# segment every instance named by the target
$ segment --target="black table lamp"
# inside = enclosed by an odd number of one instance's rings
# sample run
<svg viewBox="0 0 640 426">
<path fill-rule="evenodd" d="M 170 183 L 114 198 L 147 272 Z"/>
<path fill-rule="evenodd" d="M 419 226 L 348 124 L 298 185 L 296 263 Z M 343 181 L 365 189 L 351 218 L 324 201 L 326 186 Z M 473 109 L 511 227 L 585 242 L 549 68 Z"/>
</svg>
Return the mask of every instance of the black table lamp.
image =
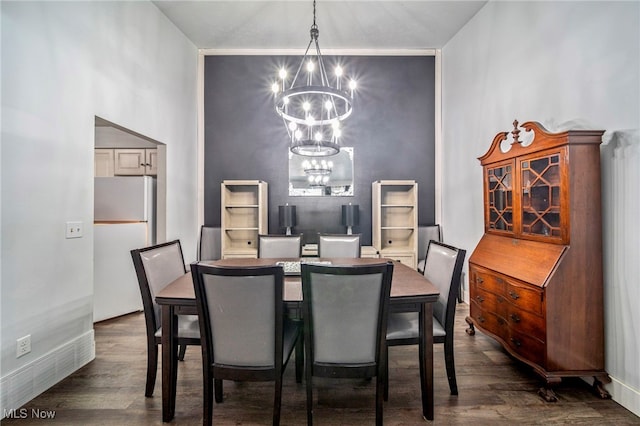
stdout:
<svg viewBox="0 0 640 426">
<path fill-rule="evenodd" d="M 347 205 L 342 205 L 342 225 L 347 227 L 347 234 L 350 235 L 352 234 L 352 226 L 358 226 L 359 222 L 359 205 L 352 205 L 351 203 Z"/>
<path fill-rule="evenodd" d="M 279 226 L 282 228 L 286 228 L 286 235 L 291 235 L 291 228 L 296 226 L 296 206 L 291 205 L 287 204 L 283 206 L 279 206 Z"/>
</svg>

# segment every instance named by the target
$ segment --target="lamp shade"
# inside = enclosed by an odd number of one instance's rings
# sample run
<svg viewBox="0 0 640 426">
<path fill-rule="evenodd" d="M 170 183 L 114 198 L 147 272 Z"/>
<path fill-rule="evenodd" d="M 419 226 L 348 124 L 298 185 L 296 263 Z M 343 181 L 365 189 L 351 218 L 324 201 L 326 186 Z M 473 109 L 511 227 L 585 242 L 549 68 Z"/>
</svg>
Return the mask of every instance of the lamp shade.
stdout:
<svg viewBox="0 0 640 426">
<path fill-rule="evenodd" d="M 342 225 L 349 227 L 358 226 L 359 222 L 359 205 L 347 204 L 349 205 L 342 205 Z"/>
<path fill-rule="evenodd" d="M 283 228 L 288 228 L 296 226 L 296 206 L 287 204 L 283 206 L 279 206 L 279 226 Z"/>
</svg>

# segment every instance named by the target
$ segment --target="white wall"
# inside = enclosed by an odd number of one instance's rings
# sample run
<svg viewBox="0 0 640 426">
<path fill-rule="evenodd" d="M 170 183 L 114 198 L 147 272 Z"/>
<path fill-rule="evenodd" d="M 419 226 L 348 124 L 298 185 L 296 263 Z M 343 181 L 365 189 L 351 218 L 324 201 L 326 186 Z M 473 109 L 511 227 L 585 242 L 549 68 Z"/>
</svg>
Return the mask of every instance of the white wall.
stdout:
<svg viewBox="0 0 640 426">
<path fill-rule="evenodd" d="M 636 2 L 489 2 L 443 49 L 443 228 L 447 242 L 467 248 L 470 255 L 483 233 L 482 169 L 477 158 L 486 152 L 496 133 L 511 130 L 513 120 L 542 122 L 551 130 L 558 130 L 562 123 L 571 121 L 590 128 L 607 130 L 605 140 L 626 145 L 627 161 L 640 166 L 637 130 L 640 126 L 640 3 Z M 638 206 L 640 181 L 627 182 L 623 194 L 607 199 L 615 202 L 602 204 L 604 211 L 606 367 L 614 382 L 607 387 L 617 401 L 640 416 L 640 346 L 638 333 L 640 296 L 638 289 L 640 248 L 638 231 L 614 225 L 615 212 Z M 603 146 L 602 153 L 603 171 L 613 168 L 613 155 Z M 621 264 L 627 265 L 621 278 L 612 274 Z M 610 173 L 603 173 L 603 189 L 609 187 Z M 615 246 L 616 256 L 610 254 Z"/>
<path fill-rule="evenodd" d="M 196 96 L 197 48 L 150 2 L 48 2 L 1 2 L 1 68 L 2 88 L 1 219 L 1 409 L 15 408 L 64 377 L 92 358 L 93 332 L 92 315 L 93 293 L 93 172 L 94 119 L 96 115 L 167 145 L 167 238 L 181 238 L 187 262 L 194 260 L 197 237 L 196 220 Z M 83 221 L 84 238 L 65 239 L 66 221 Z M 31 334 L 31 353 L 16 360 L 16 338 Z"/>
</svg>

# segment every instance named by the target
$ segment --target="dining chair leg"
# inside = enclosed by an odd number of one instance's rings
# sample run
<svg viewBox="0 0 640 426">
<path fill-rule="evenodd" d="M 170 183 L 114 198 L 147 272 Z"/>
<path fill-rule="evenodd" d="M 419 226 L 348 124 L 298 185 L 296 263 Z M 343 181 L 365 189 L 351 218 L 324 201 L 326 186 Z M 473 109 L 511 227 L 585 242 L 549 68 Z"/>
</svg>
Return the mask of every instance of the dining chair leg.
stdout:
<svg viewBox="0 0 640 426">
<path fill-rule="evenodd" d="M 215 399 L 216 403 L 220 403 L 223 402 L 223 381 L 220 379 L 213 379 L 215 391 L 214 390 Z"/>
<path fill-rule="evenodd" d="M 279 377 L 276 377 L 275 384 L 274 400 L 273 413 L 273 425 L 275 426 L 279 425 L 280 419 L 281 407 L 282 385 L 282 375 L 279 375 Z"/>
<path fill-rule="evenodd" d="M 385 364 L 384 368 L 386 371 L 386 376 L 384 382 L 384 389 L 383 393 L 384 393 L 383 397 L 384 401 L 388 401 L 389 387 L 389 355 L 388 346 L 387 346 L 384 352 L 385 360 Z"/>
<path fill-rule="evenodd" d="M 151 397 L 153 394 L 156 380 L 158 359 L 158 345 L 154 342 L 149 342 L 147 350 L 148 354 L 147 359 L 147 372 L 145 392 L 145 397 Z"/>
<path fill-rule="evenodd" d="M 420 382 L 421 389 L 424 389 L 426 385 L 425 384 L 425 375 L 424 366 L 422 361 L 425 357 L 425 352 L 422 345 L 418 345 L 419 351 L 418 349 L 419 355 L 419 363 L 418 361 L 419 366 Z"/>
<path fill-rule="evenodd" d="M 382 375 L 378 375 L 376 379 L 376 426 L 383 426 L 383 397 L 385 380 Z"/>
<path fill-rule="evenodd" d="M 203 375 L 204 384 L 203 395 L 203 426 L 211 426 L 213 422 L 213 403 L 214 393 L 213 378 L 210 369 L 207 365 L 202 367 L 206 369 Z"/>
<path fill-rule="evenodd" d="M 313 422 L 312 415 L 312 402 L 313 404 L 312 395 L 312 376 L 310 371 L 311 369 L 308 364 L 305 369 L 306 394 L 307 398 L 306 409 L 307 407 L 307 425 L 312 426 Z"/>
<path fill-rule="evenodd" d="M 184 361 L 184 357 L 186 352 L 187 345 L 186 344 L 184 345 L 180 345 L 179 347 L 178 360 L 180 361 Z"/>
<path fill-rule="evenodd" d="M 453 342 L 453 338 L 448 338 L 450 339 L 445 339 L 444 346 L 445 363 L 446 369 L 450 390 L 451 395 L 458 395 L 457 381 L 456 379 L 454 357 Z"/>
<path fill-rule="evenodd" d="M 302 332 L 301 330 L 296 343 L 295 350 L 295 361 L 296 383 L 302 383 L 302 379 L 304 368 L 304 341 Z"/>
</svg>

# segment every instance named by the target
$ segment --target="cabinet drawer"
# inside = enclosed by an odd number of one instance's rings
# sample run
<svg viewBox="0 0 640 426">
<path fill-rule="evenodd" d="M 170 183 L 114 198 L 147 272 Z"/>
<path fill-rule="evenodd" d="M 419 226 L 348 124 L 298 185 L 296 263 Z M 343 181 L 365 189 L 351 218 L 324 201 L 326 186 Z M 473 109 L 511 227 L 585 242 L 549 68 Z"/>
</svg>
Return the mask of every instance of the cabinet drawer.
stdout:
<svg viewBox="0 0 640 426">
<path fill-rule="evenodd" d="M 543 315 L 543 291 L 539 288 L 509 280 L 506 283 L 505 293 L 504 294 L 506 299 L 511 303 L 519 308 L 541 316 Z"/>
<path fill-rule="evenodd" d="M 545 358 L 545 344 L 542 342 L 532 337 L 518 332 L 514 330 L 510 330 L 508 339 L 506 339 L 508 344 L 511 349 L 523 357 L 540 366 L 544 366 Z"/>
<path fill-rule="evenodd" d="M 476 283 L 472 283 L 472 287 L 474 287 L 471 292 L 472 299 L 479 307 L 485 311 L 493 312 L 500 316 L 505 316 L 506 312 L 506 305 L 508 305 L 505 301 L 503 297 L 489 292 L 477 287 Z"/>
<path fill-rule="evenodd" d="M 509 337 L 509 332 L 506 321 L 501 317 L 492 312 L 480 308 L 476 302 L 472 300 L 470 306 L 470 315 L 475 321 L 478 326 L 495 335 L 505 340 Z"/>
<path fill-rule="evenodd" d="M 546 330 L 545 321 L 543 318 L 519 309 L 505 302 L 506 308 L 505 319 L 506 319 L 511 329 L 525 335 L 534 337 L 541 341 L 546 341 Z"/>
<path fill-rule="evenodd" d="M 488 270 L 473 267 L 471 273 L 472 279 L 476 285 L 477 289 L 482 289 L 493 293 L 499 295 L 504 294 L 505 280 L 495 275 L 495 274 Z"/>
</svg>

